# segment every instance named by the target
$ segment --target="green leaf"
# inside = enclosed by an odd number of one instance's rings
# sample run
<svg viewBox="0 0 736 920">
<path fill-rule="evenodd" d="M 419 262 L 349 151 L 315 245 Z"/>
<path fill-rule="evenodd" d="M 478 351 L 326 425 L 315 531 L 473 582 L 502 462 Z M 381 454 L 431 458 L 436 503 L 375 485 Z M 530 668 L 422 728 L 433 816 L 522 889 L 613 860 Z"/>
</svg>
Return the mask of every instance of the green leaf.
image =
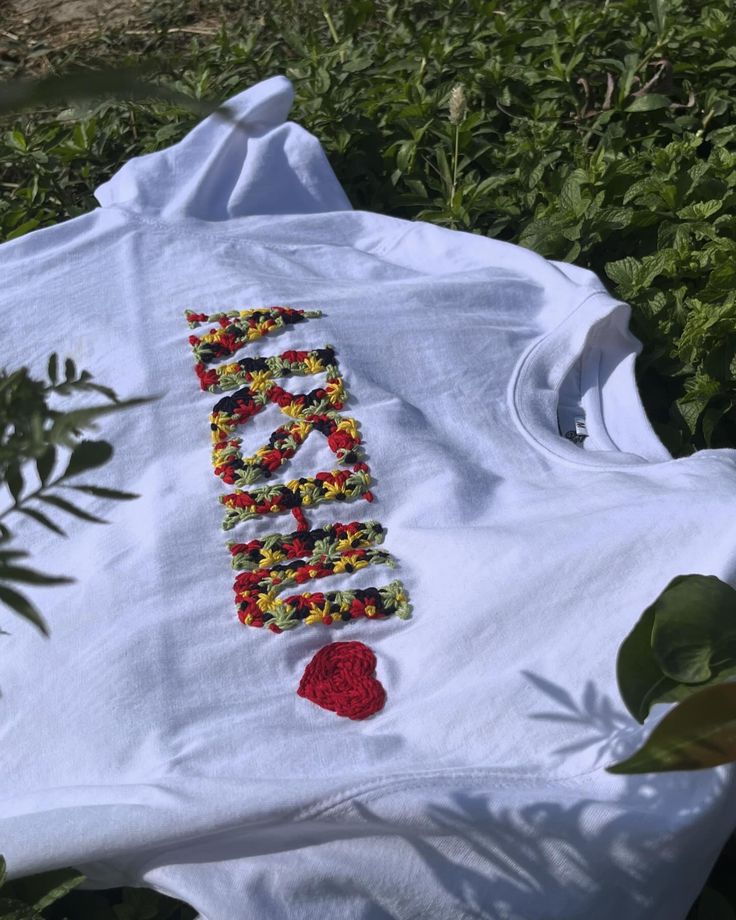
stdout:
<svg viewBox="0 0 736 920">
<path fill-rule="evenodd" d="M 98 497 L 103 498 L 107 498 L 117 500 L 130 500 L 139 498 L 140 494 L 126 492 L 103 487 L 88 485 L 75 485 L 73 486 L 68 486 L 68 488 Z"/>
<path fill-rule="evenodd" d="M 36 910 L 43 910 L 63 897 L 85 880 L 85 876 L 73 868 L 63 868 L 25 877 L 17 883 L 18 887 L 17 893 L 26 901 L 33 904 Z"/>
<path fill-rule="evenodd" d="M 633 289 L 638 283 L 638 279 L 641 269 L 641 263 L 630 255 L 622 259 L 606 263 L 605 268 L 606 273 L 611 280 L 616 284 L 626 289 Z"/>
<path fill-rule="evenodd" d="M 27 904 L 14 898 L 0 898 L 0 920 L 44 920 L 43 915 Z"/>
<path fill-rule="evenodd" d="M 33 218 L 22 223 L 7 234 L 7 240 L 16 239 L 39 226 L 39 219 Z"/>
<path fill-rule="evenodd" d="M 616 668 L 618 688 L 627 710 L 639 723 L 643 723 L 653 703 L 662 693 L 672 689 L 675 683 L 664 676 L 654 656 L 651 646 L 651 636 L 654 624 L 654 605 L 650 605 L 644 612 L 632 630 L 620 646 L 617 658 Z"/>
<path fill-rule="evenodd" d="M 649 93 L 634 99 L 624 111 L 633 113 L 638 112 L 645 112 L 668 107 L 671 103 L 670 99 L 666 96 L 654 93 Z"/>
<path fill-rule="evenodd" d="M 661 37 L 665 31 L 666 21 L 666 4 L 667 0 L 649 0 L 649 6 L 653 18 L 655 33 Z"/>
<path fill-rule="evenodd" d="M 621 229 L 627 227 L 631 222 L 633 215 L 633 209 L 622 207 L 610 207 L 601 209 L 598 215 L 598 219 L 601 223 L 605 223 L 609 228 L 616 229 Z"/>
<path fill-rule="evenodd" d="M 62 536 L 67 536 L 66 532 L 54 522 L 41 512 L 35 509 L 25 507 L 21 507 L 16 510 L 21 513 L 33 519 L 48 529 Z"/>
<path fill-rule="evenodd" d="M 677 216 L 684 220 L 706 220 L 720 210 L 723 206 L 723 200 L 708 200 L 710 201 L 695 202 L 681 209 L 676 212 Z"/>
<path fill-rule="evenodd" d="M 95 523 L 108 524 L 109 522 L 93 515 L 77 507 L 59 496 L 53 495 L 39 495 L 39 499 L 74 516 L 86 521 Z"/>
<path fill-rule="evenodd" d="M 61 478 L 63 479 L 71 477 L 88 470 L 102 466 L 109 460 L 113 453 L 113 448 L 108 442 L 102 441 L 83 440 L 77 444 L 73 450 L 67 467 Z"/>
<path fill-rule="evenodd" d="M 6 868 L 7 866 L 5 858 L 0 854 L 0 888 L 5 884 L 6 878 Z"/>
<path fill-rule="evenodd" d="M 607 768 L 608 772 L 619 774 L 633 774 L 679 770 L 705 769 L 736 761 L 736 683 L 726 683 L 706 688 L 682 702 L 669 712 L 655 728 L 643 746 L 628 758 Z"/>
<path fill-rule="evenodd" d="M 50 444 L 41 456 L 36 459 L 36 465 L 40 480 L 42 484 L 46 483 L 55 463 L 56 457 L 56 452 L 54 447 Z"/>
<path fill-rule="evenodd" d="M 677 410 L 680 416 L 683 420 L 690 434 L 693 435 L 697 427 L 699 419 L 710 401 L 710 397 L 702 396 L 692 398 L 688 397 L 677 399 L 673 408 Z"/>
<path fill-rule="evenodd" d="M 651 640 L 653 652 L 663 673 L 679 683 L 703 683 L 713 676 L 714 661 L 722 668 L 736 666 L 736 590 L 715 576 L 695 574 L 674 578 L 654 604 L 654 621 Z"/>
<path fill-rule="evenodd" d="M 65 359 L 65 378 L 67 383 L 75 379 L 76 375 L 76 366 L 73 360 L 69 358 Z"/>
<path fill-rule="evenodd" d="M 23 489 L 23 479 L 19 464 L 14 462 L 7 467 L 6 474 L 6 483 L 16 504 Z"/>
<path fill-rule="evenodd" d="M 4 585 L 0 585 L 0 601 L 12 609 L 21 616 L 28 620 L 35 625 L 44 636 L 48 637 L 49 633 L 45 622 L 36 608 L 25 596 Z"/>
<path fill-rule="evenodd" d="M 692 574 L 675 577 L 644 612 L 619 649 L 616 666 L 618 686 L 624 703 L 633 717 L 642 724 L 654 703 L 670 702 L 687 698 L 702 689 L 704 682 L 722 681 L 736 672 L 736 590 L 715 576 Z"/>
</svg>

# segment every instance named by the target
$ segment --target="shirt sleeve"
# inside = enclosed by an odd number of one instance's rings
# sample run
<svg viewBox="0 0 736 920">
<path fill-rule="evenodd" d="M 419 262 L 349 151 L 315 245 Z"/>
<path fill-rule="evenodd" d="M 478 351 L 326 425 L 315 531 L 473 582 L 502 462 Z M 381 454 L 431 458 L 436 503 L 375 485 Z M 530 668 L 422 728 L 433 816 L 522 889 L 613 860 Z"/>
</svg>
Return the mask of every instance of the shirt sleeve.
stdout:
<svg viewBox="0 0 736 920">
<path fill-rule="evenodd" d="M 263 214 L 298 214 L 350 210 L 350 202 L 331 168 L 318 140 L 298 125 L 286 119 L 293 102 L 294 92 L 291 82 L 283 76 L 276 76 L 258 83 L 228 100 L 226 104 L 233 117 L 228 120 L 215 113 L 202 121 L 179 142 L 163 150 L 131 159 L 95 191 L 95 197 L 104 208 L 116 206 L 152 217 L 174 220 L 187 217 L 210 221 L 218 221 Z"/>
</svg>

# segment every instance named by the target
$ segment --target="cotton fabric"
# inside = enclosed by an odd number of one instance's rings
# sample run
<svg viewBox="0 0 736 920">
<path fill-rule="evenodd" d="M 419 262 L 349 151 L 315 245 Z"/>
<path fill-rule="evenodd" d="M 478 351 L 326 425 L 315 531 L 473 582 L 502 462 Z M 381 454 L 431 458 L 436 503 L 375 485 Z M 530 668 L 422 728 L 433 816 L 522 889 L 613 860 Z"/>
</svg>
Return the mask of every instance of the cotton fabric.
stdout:
<svg viewBox="0 0 736 920">
<path fill-rule="evenodd" d="M 205 920 L 495 918 L 506 920 L 674 920 L 684 918 L 736 820 L 736 790 L 731 769 L 637 777 L 613 777 L 604 767 L 637 748 L 665 707 L 642 728 L 625 712 L 615 684 L 615 652 L 642 612 L 676 574 L 703 573 L 736 585 L 736 449 L 706 450 L 675 460 L 655 435 L 636 389 L 633 365 L 642 345 L 629 331 L 630 310 L 590 272 L 497 240 L 352 209 L 317 140 L 287 118 L 294 94 L 289 80 L 277 75 L 230 99 L 238 125 L 211 116 L 168 150 L 133 159 L 97 190 L 98 209 L 0 246 L 3 364 L 43 373 L 51 350 L 71 357 L 125 397 L 156 394 L 156 402 L 107 418 L 98 433 L 116 445 L 112 462 L 80 480 L 135 491 L 142 497 L 125 505 L 89 498 L 84 507 L 113 521 L 107 528 L 66 519 L 68 542 L 27 521 L 13 522 L 41 569 L 76 576 L 75 585 L 30 592 L 52 625 L 49 641 L 4 611 L 0 681 L 0 847 L 13 877 L 71 864 L 87 874 L 91 886 L 145 885 L 190 902 Z M 310 525 L 377 519 L 399 567 L 388 575 L 380 565 L 312 589 L 375 585 L 400 577 L 412 604 L 412 618 L 300 627 L 279 636 L 238 623 L 226 540 L 294 530 L 288 515 L 244 523 L 228 536 L 221 529 L 223 483 L 212 474 L 208 415 L 218 397 L 199 390 L 183 310 L 215 312 L 273 305 L 323 311 L 322 317 L 258 340 L 234 358 L 333 345 L 349 394 L 344 413 L 358 420 L 374 481 L 375 502 L 328 503 L 309 511 Z M 312 656 L 329 642 L 357 640 L 373 650 L 387 702 L 370 720 L 342 719 L 296 695 L 300 679 Z M 278 480 L 332 468 L 335 460 L 315 434 Z M 253 448 L 281 421 L 275 413 L 250 435 Z M 579 445 L 563 436 L 578 416 L 589 434 Z"/>
</svg>

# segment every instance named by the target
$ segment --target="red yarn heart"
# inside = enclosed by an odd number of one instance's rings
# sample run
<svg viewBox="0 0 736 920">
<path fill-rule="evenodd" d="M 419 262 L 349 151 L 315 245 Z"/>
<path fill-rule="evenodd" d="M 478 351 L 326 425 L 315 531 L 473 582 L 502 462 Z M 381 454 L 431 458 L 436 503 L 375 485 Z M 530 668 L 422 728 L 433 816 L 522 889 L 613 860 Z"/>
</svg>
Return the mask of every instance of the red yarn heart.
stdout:
<svg viewBox="0 0 736 920">
<path fill-rule="evenodd" d="M 367 718 L 382 708 L 385 702 L 385 690 L 379 681 L 372 676 L 376 666 L 376 658 L 371 649 L 359 641 L 333 642 L 318 651 L 306 667 L 296 693 L 321 707 L 334 712 L 338 715 L 356 720 Z"/>
</svg>

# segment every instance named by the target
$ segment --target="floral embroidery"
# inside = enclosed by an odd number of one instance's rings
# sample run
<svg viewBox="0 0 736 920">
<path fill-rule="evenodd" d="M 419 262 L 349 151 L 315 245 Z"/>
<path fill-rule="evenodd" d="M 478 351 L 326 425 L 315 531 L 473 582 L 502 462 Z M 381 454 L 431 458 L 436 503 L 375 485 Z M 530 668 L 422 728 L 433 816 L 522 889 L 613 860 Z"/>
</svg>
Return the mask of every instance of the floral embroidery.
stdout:
<svg viewBox="0 0 736 920">
<path fill-rule="evenodd" d="M 360 460 L 360 437 L 355 420 L 341 415 L 337 410 L 342 407 L 346 392 L 335 363 L 327 365 L 327 384 L 306 394 L 292 394 L 273 382 L 276 371 L 269 368 L 247 371 L 248 385 L 216 402 L 210 418 L 213 446 L 212 458 L 215 474 L 228 484 L 240 487 L 248 486 L 262 478 L 268 478 L 296 453 L 313 429 L 325 435 L 329 447 L 340 462 L 354 464 Z M 262 411 L 270 403 L 278 405 L 283 413 L 295 420 L 291 423 L 280 427 L 271 434 L 268 444 L 258 449 L 254 455 L 244 458 L 240 452 L 241 439 L 230 437 L 234 430 Z"/>
<path fill-rule="evenodd" d="M 186 311 L 185 315 L 190 328 L 195 328 L 204 323 L 218 323 L 209 332 L 201 336 L 191 335 L 189 341 L 198 363 L 205 365 L 234 354 L 244 346 L 272 332 L 322 315 L 320 311 L 307 311 L 284 307 L 272 307 L 209 314 Z"/>
<path fill-rule="evenodd" d="M 328 570 L 322 571 L 316 566 L 292 564 L 242 573 L 236 579 L 234 588 L 238 607 L 238 617 L 244 625 L 259 627 L 267 626 L 272 632 L 279 633 L 298 626 L 301 621 L 306 625 L 320 624 L 327 626 L 360 618 L 383 619 L 393 615 L 405 620 L 410 617 L 410 608 L 402 583 L 396 580 L 378 588 L 357 589 L 322 593 L 305 593 L 289 596 L 280 601 L 276 594 L 289 584 L 334 574 Z"/>
<path fill-rule="evenodd" d="M 385 702 L 386 694 L 382 685 L 373 675 L 376 668 L 376 659 L 372 650 L 361 642 L 350 641 L 331 643 L 318 651 L 306 667 L 297 690 L 297 695 L 341 716 L 356 720 L 365 719 L 380 710 Z"/>
<path fill-rule="evenodd" d="M 237 523 L 268 514 L 281 513 L 330 501 L 344 501 L 358 497 L 373 502 L 373 496 L 369 489 L 371 480 L 367 464 L 357 463 L 350 469 L 316 473 L 315 477 L 302 477 L 281 485 L 266 486 L 250 491 L 238 491 L 220 496 L 220 501 L 228 508 L 222 525 L 224 530 L 231 530 Z"/>
<path fill-rule="evenodd" d="M 396 580 L 383 588 L 294 595 L 279 601 L 277 595 L 287 586 L 334 575 L 352 573 L 370 565 L 384 564 L 392 568 L 396 565 L 389 553 L 376 547 L 384 538 L 384 528 L 377 521 L 355 522 L 348 524 L 337 523 L 306 532 L 299 531 L 286 534 L 272 534 L 262 540 L 255 539 L 247 543 L 229 542 L 233 568 L 244 570 L 236 577 L 234 587 L 240 620 L 246 625 L 258 627 L 268 626 L 273 632 L 281 632 L 303 623 L 307 625 L 346 622 L 363 617 L 380 619 L 394 614 L 401 618 L 409 617 L 410 608 L 401 583 Z"/>
<path fill-rule="evenodd" d="M 214 368 L 208 368 L 201 361 L 194 366 L 202 389 L 212 392 L 232 390 L 244 385 L 251 384 L 250 389 L 260 390 L 268 389 L 268 381 L 273 379 L 298 375 L 303 376 L 326 372 L 327 382 L 324 388 L 331 404 L 336 408 L 340 408 L 346 397 L 342 381 L 335 363 L 334 349 L 329 345 L 323 348 L 306 351 L 289 350 L 280 355 L 245 358 L 238 361 L 220 365 Z"/>
<path fill-rule="evenodd" d="M 286 534 L 274 533 L 263 539 L 255 539 L 245 543 L 230 541 L 228 547 L 232 556 L 233 569 L 250 570 L 260 568 L 288 559 L 306 559 L 309 564 L 324 563 L 335 559 L 347 551 L 362 551 L 383 542 L 385 531 L 379 522 L 371 520 L 366 522 L 335 523 L 304 533 L 299 531 Z"/>
<path fill-rule="evenodd" d="M 373 501 L 370 472 L 365 462 L 357 421 L 341 414 L 347 395 L 332 346 L 228 361 L 241 348 L 265 335 L 322 314 L 285 307 L 276 307 L 223 313 L 185 313 L 191 329 L 208 322 L 219 324 L 203 335 L 190 337 L 201 388 L 209 392 L 225 392 L 210 414 L 213 472 L 235 490 L 218 498 L 226 508 L 223 529 L 230 530 L 239 523 L 273 514 L 292 513 L 298 530 L 286 534 L 274 533 L 262 539 L 229 543 L 233 567 L 238 570 L 234 586 L 239 619 L 247 625 L 282 633 L 302 623 L 328 625 L 360 619 L 409 618 L 411 609 L 401 581 L 393 581 L 383 587 L 279 596 L 287 587 L 334 575 L 349 575 L 370 565 L 396 565 L 388 552 L 376 546 L 383 541 L 384 529 L 377 521 L 330 524 L 311 530 L 303 510 L 317 504 L 358 499 Z M 338 462 L 347 467 L 249 489 L 257 480 L 270 478 L 294 455 L 314 429 L 324 435 Z M 244 457 L 236 430 L 272 403 L 288 418 L 253 455 Z M 307 393 L 291 393 L 275 382 L 281 378 L 325 374 L 325 383 Z M 366 702 L 357 706 L 356 713 L 382 704 L 386 694 L 375 680 Z M 375 667 L 375 657 L 362 643 L 334 643 L 364 648 L 358 657 Z M 220 358 L 226 362 L 209 367 Z"/>
</svg>

